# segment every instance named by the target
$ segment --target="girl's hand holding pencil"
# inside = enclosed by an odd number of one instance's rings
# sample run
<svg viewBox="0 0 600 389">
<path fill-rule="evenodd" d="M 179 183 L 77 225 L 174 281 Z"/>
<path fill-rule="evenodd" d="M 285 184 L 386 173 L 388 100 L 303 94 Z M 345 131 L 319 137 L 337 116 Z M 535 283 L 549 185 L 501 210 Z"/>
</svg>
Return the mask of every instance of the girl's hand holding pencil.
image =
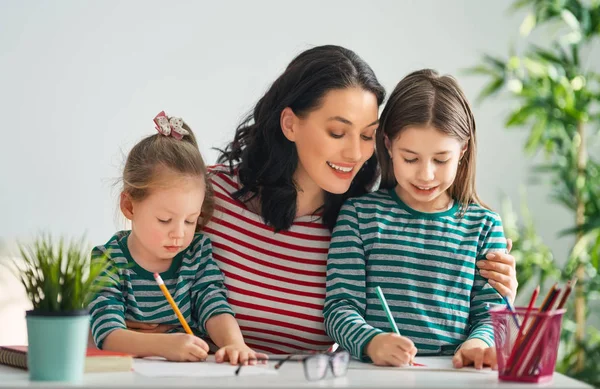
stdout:
<svg viewBox="0 0 600 389">
<path fill-rule="evenodd" d="M 417 352 L 417 349 L 414 344 L 409 338 L 401 336 L 390 309 L 380 287 L 376 286 L 376 292 L 383 309 L 394 332 L 392 333 L 385 333 L 377 335 L 369 342 L 365 348 L 365 353 L 370 357 L 374 364 L 381 365 L 401 366 L 411 364 Z"/>
<path fill-rule="evenodd" d="M 171 334 L 166 334 L 156 335 L 161 338 L 155 338 L 157 345 L 157 349 L 160 350 L 160 355 L 170 361 L 183 362 L 197 362 L 206 360 L 208 355 L 209 347 L 206 342 L 197 336 L 181 333 L 175 333 Z"/>
<path fill-rule="evenodd" d="M 409 338 L 401 336 L 395 333 L 384 333 L 375 335 L 365 348 L 365 352 L 370 358 L 375 365 L 386 366 L 395 366 L 397 367 L 409 365 L 417 353 L 417 349 L 414 344 Z"/>
</svg>

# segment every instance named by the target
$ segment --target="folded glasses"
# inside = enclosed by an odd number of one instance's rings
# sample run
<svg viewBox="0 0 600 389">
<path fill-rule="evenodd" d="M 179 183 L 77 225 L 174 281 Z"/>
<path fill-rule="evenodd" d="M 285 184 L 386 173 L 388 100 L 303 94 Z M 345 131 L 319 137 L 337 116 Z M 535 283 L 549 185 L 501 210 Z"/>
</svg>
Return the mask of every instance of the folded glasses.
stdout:
<svg viewBox="0 0 600 389">
<path fill-rule="evenodd" d="M 304 369 L 305 379 L 312 381 L 321 380 L 325 378 L 329 369 L 335 377 L 340 377 L 345 375 L 347 371 L 350 359 L 350 354 L 346 351 L 331 353 L 318 353 L 306 355 L 304 354 L 292 354 L 285 357 L 270 357 L 267 359 L 257 359 L 260 361 L 278 361 L 273 368 L 278 369 L 286 362 L 292 359 L 302 361 Z M 241 365 L 235 370 L 235 375 L 238 375 L 243 365 Z"/>
</svg>

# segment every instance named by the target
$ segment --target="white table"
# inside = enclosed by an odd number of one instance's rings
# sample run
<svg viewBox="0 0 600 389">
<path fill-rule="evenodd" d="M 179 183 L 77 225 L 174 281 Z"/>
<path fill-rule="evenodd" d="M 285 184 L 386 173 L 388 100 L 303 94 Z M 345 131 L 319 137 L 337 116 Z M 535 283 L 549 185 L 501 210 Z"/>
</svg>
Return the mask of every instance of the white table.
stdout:
<svg viewBox="0 0 600 389">
<path fill-rule="evenodd" d="M 79 386 L 90 388 L 105 388 L 122 387 L 141 388 L 190 387 L 199 388 L 203 387 L 222 388 L 321 388 L 325 387 L 348 388 L 484 388 L 532 388 L 536 387 L 553 388 L 590 388 L 592 387 L 558 373 L 554 374 L 553 381 L 543 385 L 511 383 L 499 381 L 496 374 L 440 371 L 396 370 L 385 369 L 377 370 L 361 370 L 349 369 L 346 376 L 338 378 L 327 378 L 321 381 L 306 381 L 301 362 L 286 362 L 276 375 L 237 376 L 212 378 L 172 377 L 153 378 L 140 375 L 134 372 L 116 373 L 87 373 Z M 32 387 L 71 388 L 74 386 L 59 383 L 37 382 L 29 381 L 27 371 L 0 365 L 0 387 Z"/>
</svg>

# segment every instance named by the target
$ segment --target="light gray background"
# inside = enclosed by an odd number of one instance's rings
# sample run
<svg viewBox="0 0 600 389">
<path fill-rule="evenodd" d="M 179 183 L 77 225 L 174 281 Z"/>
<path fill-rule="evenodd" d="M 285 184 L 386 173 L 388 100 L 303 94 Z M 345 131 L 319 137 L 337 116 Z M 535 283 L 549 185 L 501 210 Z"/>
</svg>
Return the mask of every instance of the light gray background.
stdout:
<svg viewBox="0 0 600 389">
<path fill-rule="evenodd" d="M 91 244 L 103 244 L 121 225 L 117 210 L 118 189 L 112 185 L 118 177 L 127 151 L 137 140 L 155 131 L 151 118 L 161 110 L 184 118 L 197 133 L 206 160 L 213 163 L 218 155 L 211 147 L 223 147 L 233 136 L 235 126 L 296 54 L 314 45 L 337 44 L 353 49 L 371 65 L 389 93 L 406 73 L 427 66 L 456 76 L 473 103 L 485 80 L 460 74 L 461 70 L 477 63 L 483 51 L 504 56 L 516 40 L 523 13 L 508 14 L 509 1 L 476 0 L 364 1 L 112 1 L 0 1 L 0 237 L 6 242 L 28 238 L 41 229 L 77 237 L 85 233 Z M 509 195 L 518 207 L 520 185 L 529 182 L 529 162 L 521 151 L 526 131 L 502 129 L 506 114 L 515 102 L 501 98 L 474 107 L 479 132 L 478 189 L 483 199 L 498 210 L 502 193 Z M 573 224 L 571 214 L 548 200 L 548 186 L 528 187 L 529 205 L 540 232 L 560 260 L 566 256 L 570 238 L 556 239 L 556 232 Z"/>
</svg>

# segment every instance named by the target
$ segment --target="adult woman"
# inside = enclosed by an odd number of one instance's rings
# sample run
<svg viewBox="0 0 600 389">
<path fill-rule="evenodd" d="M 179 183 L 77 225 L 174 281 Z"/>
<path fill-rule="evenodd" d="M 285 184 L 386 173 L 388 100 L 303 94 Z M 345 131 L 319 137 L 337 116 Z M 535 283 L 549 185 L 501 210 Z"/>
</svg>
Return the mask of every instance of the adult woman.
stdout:
<svg viewBox="0 0 600 389">
<path fill-rule="evenodd" d="M 215 213 L 205 230 L 212 240 L 214 259 L 225 275 L 229 303 L 235 312 L 247 344 L 256 351 L 271 353 L 289 353 L 307 350 L 326 350 L 332 343 L 324 331 L 322 311 L 325 289 L 326 258 L 331 232 L 342 202 L 349 197 L 358 196 L 374 189 L 377 178 L 377 162 L 374 153 L 374 136 L 378 123 L 378 109 L 383 102 L 385 93 L 370 67 L 352 51 L 338 46 L 314 47 L 298 55 L 258 102 L 253 111 L 237 129 L 234 139 L 221 154 L 218 165 L 212 168 L 212 180 L 216 202 Z M 485 261 L 494 266 L 489 277 L 498 281 L 496 288 L 502 293 L 515 295 L 516 283 L 514 272 L 514 259 L 509 255 L 496 255 L 493 261 Z"/>
</svg>

